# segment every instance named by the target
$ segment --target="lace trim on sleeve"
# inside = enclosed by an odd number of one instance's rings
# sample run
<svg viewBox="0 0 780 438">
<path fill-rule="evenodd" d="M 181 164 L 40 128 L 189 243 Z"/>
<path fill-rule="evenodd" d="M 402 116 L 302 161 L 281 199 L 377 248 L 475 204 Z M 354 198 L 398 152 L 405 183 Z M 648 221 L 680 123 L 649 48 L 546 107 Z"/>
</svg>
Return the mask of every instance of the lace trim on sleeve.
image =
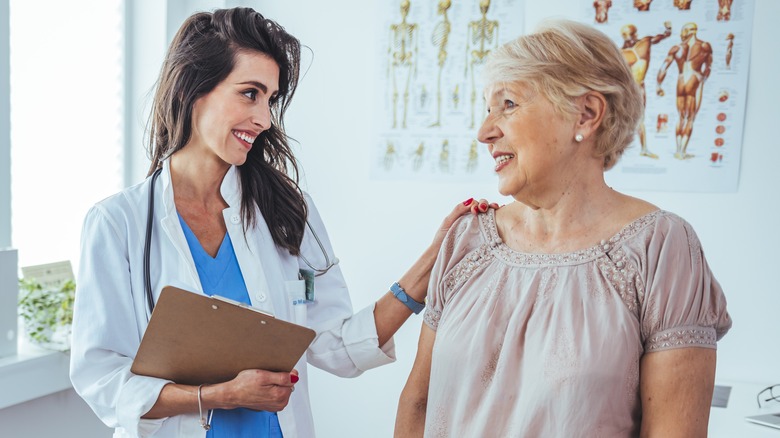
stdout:
<svg viewBox="0 0 780 438">
<path fill-rule="evenodd" d="M 441 316 L 441 312 L 436 310 L 431 307 L 427 307 L 424 316 L 424 320 L 425 324 L 435 331 L 438 329 L 439 321 Z"/>
<path fill-rule="evenodd" d="M 690 326 L 688 327 L 674 328 L 657 333 L 649 337 L 645 344 L 645 353 L 650 352 L 689 347 L 701 347 L 716 348 L 716 329 L 709 327 L 700 327 Z"/>
</svg>

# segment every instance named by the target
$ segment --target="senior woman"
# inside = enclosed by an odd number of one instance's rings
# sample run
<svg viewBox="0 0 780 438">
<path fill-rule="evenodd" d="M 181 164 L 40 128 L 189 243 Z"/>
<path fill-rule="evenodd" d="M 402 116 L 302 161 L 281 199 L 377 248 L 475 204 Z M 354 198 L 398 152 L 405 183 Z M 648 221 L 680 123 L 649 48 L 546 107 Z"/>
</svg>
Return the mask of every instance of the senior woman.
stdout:
<svg viewBox="0 0 780 438">
<path fill-rule="evenodd" d="M 732 326 L 723 292 L 711 272 L 695 232 L 685 220 L 648 202 L 616 192 L 605 183 L 603 172 L 613 167 L 631 140 L 642 113 L 642 96 L 617 47 L 608 37 L 586 25 L 562 20 L 548 22 L 536 32 L 510 42 L 493 53 L 485 68 L 488 113 L 478 135 L 495 159 L 500 192 L 516 201 L 481 217 L 461 219 L 450 229 L 434 267 L 416 360 L 399 402 L 395 436 L 476 437 L 591 437 L 706 437 L 716 360 L 716 343 Z"/>
</svg>

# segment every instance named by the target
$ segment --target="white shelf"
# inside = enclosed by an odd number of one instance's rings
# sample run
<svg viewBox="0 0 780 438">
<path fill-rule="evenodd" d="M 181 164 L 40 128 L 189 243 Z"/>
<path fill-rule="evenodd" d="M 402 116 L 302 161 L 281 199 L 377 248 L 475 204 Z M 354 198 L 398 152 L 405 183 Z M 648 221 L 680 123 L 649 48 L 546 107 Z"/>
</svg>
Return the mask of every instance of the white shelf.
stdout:
<svg viewBox="0 0 780 438">
<path fill-rule="evenodd" d="M 18 345 L 18 353 L 14 356 L 0 357 L 0 389 L 0 410 L 12 406 L 67 389 L 72 387 L 69 377 L 69 353 L 43 349 L 32 345 L 21 340 Z"/>
</svg>

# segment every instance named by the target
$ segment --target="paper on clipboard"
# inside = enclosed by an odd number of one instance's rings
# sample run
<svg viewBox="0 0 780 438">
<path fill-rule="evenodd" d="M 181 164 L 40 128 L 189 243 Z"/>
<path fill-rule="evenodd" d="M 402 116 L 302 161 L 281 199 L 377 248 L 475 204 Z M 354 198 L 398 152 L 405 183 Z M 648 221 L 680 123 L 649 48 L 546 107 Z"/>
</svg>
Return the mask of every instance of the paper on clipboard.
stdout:
<svg viewBox="0 0 780 438">
<path fill-rule="evenodd" d="M 315 337 L 315 332 L 311 329 L 278 319 L 259 310 L 224 298 L 211 297 L 168 286 L 163 289 L 154 310 L 131 369 L 134 374 L 163 378 L 177 383 L 194 385 L 220 383 L 231 380 L 241 371 L 247 369 L 259 369 L 278 372 L 290 372 Z"/>
</svg>

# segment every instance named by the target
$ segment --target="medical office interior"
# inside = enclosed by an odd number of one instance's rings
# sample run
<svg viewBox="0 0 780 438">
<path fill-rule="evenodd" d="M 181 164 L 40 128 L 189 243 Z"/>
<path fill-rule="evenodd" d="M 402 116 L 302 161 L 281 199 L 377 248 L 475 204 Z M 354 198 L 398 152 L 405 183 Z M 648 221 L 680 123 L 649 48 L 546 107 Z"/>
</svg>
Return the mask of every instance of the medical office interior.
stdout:
<svg viewBox="0 0 780 438">
<path fill-rule="evenodd" d="M 379 1 L 112 0 L 108 1 L 0 0 L 0 246 L 18 249 L 18 267 L 69 259 L 76 270 L 81 222 L 90 204 L 144 178 L 149 164 L 144 147 L 144 129 L 152 88 L 167 45 L 179 25 L 192 11 L 248 5 L 280 23 L 311 50 L 304 51 L 302 80 L 287 116 L 287 131 L 297 142 L 294 147 L 302 165 L 302 186 L 313 196 L 324 219 L 350 289 L 355 309 L 371 304 L 424 250 L 441 220 L 455 203 L 472 196 L 504 203 L 491 178 L 458 181 L 380 180 L 371 177 L 371 146 L 375 144 L 377 117 L 372 96 L 384 73 L 379 64 Z M 684 217 L 697 231 L 712 270 L 723 287 L 734 326 L 718 345 L 717 384 L 732 387 L 730 405 L 711 410 L 710 436 L 780 437 L 780 430 L 745 423 L 743 416 L 759 412 L 755 400 L 758 389 L 780 383 L 780 288 L 776 279 L 780 236 L 780 134 L 778 130 L 780 90 L 777 84 L 780 61 L 774 30 L 780 20 L 780 1 L 755 0 L 745 117 L 738 185 L 734 192 L 706 193 L 681 190 L 628 192 Z M 21 342 L 17 352 L 0 358 L 0 437 L 109 437 L 112 431 L 100 422 L 71 388 L 67 376 L 67 352 L 40 351 Z M 397 361 L 353 379 L 342 379 L 312 368 L 309 383 L 317 432 L 320 437 L 391 437 L 398 398 L 413 363 L 422 316 L 413 317 L 396 335 Z M 523 21 L 527 32 L 546 17 L 571 17 L 586 0 L 525 0 Z M 8 257 L 0 274 L 15 276 Z M 0 321 L 17 315 L 0 312 Z M 0 299 L 12 292 L 0 289 Z"/>
</svg>

